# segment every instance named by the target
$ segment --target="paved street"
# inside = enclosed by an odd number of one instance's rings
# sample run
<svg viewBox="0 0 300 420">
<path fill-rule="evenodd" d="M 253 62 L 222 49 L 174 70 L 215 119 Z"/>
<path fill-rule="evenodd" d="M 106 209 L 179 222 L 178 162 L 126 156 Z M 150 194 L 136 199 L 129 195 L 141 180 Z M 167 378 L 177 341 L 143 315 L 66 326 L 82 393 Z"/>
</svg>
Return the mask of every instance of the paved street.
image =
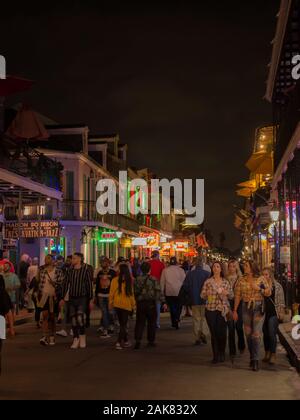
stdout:
<svg viewBox="0 0 300 420">
<path fill-rule="evenodd" d="M 155 349 L 144 348 L 137 352 L 130 349 L 119 352 L 113 348 L 114 339 L 102 341 L 96 336 L 95 328 L 91 328 L 87 350 L 69 351 L 70 339 L 58 338 L 57 346 L 53 348 L 42 348 L 39 344 L 40 333 L 30 324 L 18 327 L 16 339 L 5 341 L 5 349 L 3 357 L 3 373 L 0 379 L 0 399 L 133 399 L 194 399 L 198 400 L 207 399 L 300 399 L 300 378 L 293 368 L 291 368 L 281 346 L 277 368 L 266 367 L 257 374 L 248 370 L 248 356 L 238 357 L 233 367 L 229 361 L 223 366 L 214 367 L 210 366 L 210 346 L 194 347 L 191 334 L 191 320 L 186 318 L 180 331 L 174 331 L 169 328 L 168 319 L 163 319 L 162 329 L 158 334 L 159 346 Z"/>
</svg>

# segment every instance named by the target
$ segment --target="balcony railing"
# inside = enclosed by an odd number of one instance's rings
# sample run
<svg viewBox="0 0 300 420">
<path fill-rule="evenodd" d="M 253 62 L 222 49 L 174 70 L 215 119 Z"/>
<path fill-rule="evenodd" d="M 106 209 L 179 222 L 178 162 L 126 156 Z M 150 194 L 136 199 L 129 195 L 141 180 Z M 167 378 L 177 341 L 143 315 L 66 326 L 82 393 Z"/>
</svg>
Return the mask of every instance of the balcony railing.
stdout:
<svg viewBox="0 0 300 420">
<path fill-rule="evenodd" d="M 4 138 L 1 138 L 0 145 L 0 167 L 15 173 L 21 176 L 29 178 L 34 181 L 40 183 L 57 190 L 61 189 L 60 181 L 61 177 L 61 173 L 63 166 L 59 163 L 47 157 L 41 153 L 30 147 L 25 142 L 17 143 L 13 142 Z"/>
<path fill-rule="evenodd" d="M 74 221 L 88 222 L 86 221 L 103 223 L 135 232 L 139 233 L 139 227 L 143 225 L 154 229 L 161 230 L 161 221 L 156 216 L 152 216 L 150 219 L 145 216 L 140 214 L 134 217 L 133 216 L 116 214 L 117 215 L 107 214 L 102 216 L 97 212 L 96 205 L 96 201 L 74 200 L 65 200 L 61 203 L 59 203 L 59 211 L 57 211 L 57 204 L 50 203 L 42 206 L 32 205 L 23 207 L 21 218 L 23 220 L 49 220 L 58 218 L 62 221 Z M 18 220 L 18 207 L 7 207 L 5 210 L 5 219 L 9 221 Z"/>
<path fill-rule="evenodd" d="M 73 201 L 75 200 L 69 201 L 65 200 L 61 205 L 61 220 L 76 221 L 89 221 L 100 222 L 108 224 L 117 227 L 122 227 L 122 228 L 136 232 L 139 232 L 139 223 L 137 219 L 129 216 L 117 214 L 116 215 L 108 214 L 102 216 L 97 212 L 96 205 L 96 201 L 87 201 L 83 200 Z"/>
</svg>

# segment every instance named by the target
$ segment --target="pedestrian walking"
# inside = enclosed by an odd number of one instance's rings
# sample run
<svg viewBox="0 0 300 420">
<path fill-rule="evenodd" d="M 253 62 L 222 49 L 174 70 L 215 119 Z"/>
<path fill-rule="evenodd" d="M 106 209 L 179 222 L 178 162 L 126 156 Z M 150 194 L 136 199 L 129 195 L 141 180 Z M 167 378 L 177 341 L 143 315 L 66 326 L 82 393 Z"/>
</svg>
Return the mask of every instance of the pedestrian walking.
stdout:
<svg viewBox="0 0 300 420">
<path fill-rule="evenodd" d="M 163 299 L 160 285 L 155 278 L 150 275 L 151 269 L 151 265 L 145 261 L 141 266 L 142 275 L 138 276 L 134 284 L 134 290 L 137 308 L 136 315 L 135 338 L 136 343 L 135 346 L 136 351 L 140 348 L 144 330 L 144 329 L 147 322 L 147 333 L 148 347 L 155 347 L 157 312 L 157 302 L 163 302 Z"/>
<path fill-rule="evenodd" d="M 25 301 L 27 301 L 27 309 L 29 312 L 33 312 L 35 310 L 35 306 L 34 302 L 32 298 L 33 290 L 30 286 L 32 282 L 33 279 L 37 277 L 39 261 L 38 257 L 34 257 L 27 271 L 26 290 L 25 297 Z"/>
<path fill-rule="evenodd" d="M 64 278 L 63 272 L 55 266 L 54 256 L 48 255 L 45 258 L 45 265 L 40 268 L 37 275 L 38 287 L 37 305 L 41 312 L 43 325 L 43 336 L 40 340 L 40 344 L 44 346 L 55 346 L 55 336 L 56 318 L 59 312 L 59 304 L 62 294 L 62 289 Z"/>
<path fill-rule="evenodd" d="M 21 255 L 20 261 L 18 269 L 18 273 L 21 285 L 21 286 L 18 292 L 19 295 L 17 300 L 19 305 L 20 309 L 24 308 L 25 304 L 25 299 L 24 301 L 25 294 L 27 290 L 27 276 L 28 270 L 30 266 L 30 259 L 29 255 L 25 254 Z"/>
<path fill-rule="evenodd" d="M 268 363 L 273 366 L 276 362 L 277 336 L 279 323 L 283 320 L 284 315 L 285 311 L 285 302 L 284 291 L 282 287 L 279 282 L 275 280 L 273 270 L 270 268 L 264 268 L 263 275 L 271 289 L 271 296 L 265 298 L 265 319 L 263 327 L 263 336 L 264 340 L 265 356 L 263 360 L 264 363 Z"/>
<path fill-rule="evenodd" d="M 1 376 L 2 366 L 2 351 L 3 339 L 4 341 L 6 335 L 5 332 L 5 320 L 10 312 L 11 312 L 11 303 L 10 298 L 6 290 L 5 285 L 4 279 L 2 275 L 0 275 L 0 327 L 1 325 L 0 332 L 0 374 Z"/>
<path fill-rule="evenodd" d="M 86 348 L 86 338 L 85 321 L 86 305 L 92 301 L 93 297 L 93 275 L 89 266 L 83 263 L 82 254 L 80 253 L 74 253 L 72 257 L 72 268 L 68 269 L 63 287 L 63 298 L 62 305 L 66 301 L 68 302 L 69 310 L 69 315 L 71 320 L 73 335 L 73 342 L 70 349 Z"/>
<path fill-rule="evenodd" d="M 184 271 L 177 263 L 176 257 L 172 257 L 170 260 L 170 266 L 164 269 L 161 276 L 161 289 L 165 297 L 170 310 L 172 328 L 179 329 L 180 318 L 182 307 L 179 296 L 180 291 L 186 276 Z"/>
<path fill-rule="evenodd" d="M 247 339 L 248 348 L 250 355 L 250 366 L 254 372 L 259 371 L 259 360 L 260 346 L 262 335 L 262 331 L 265 317 L 264 306 L 264 298 L 271 296 L 271 289 L 266 279 L 260 275 L 260 274 L 257 264 L 251 261 L 246 261 L 244 264 L 244 276 L 238 283 L 235 289 L 235 300 L 233 317 L 235 321 L 239 321 L 238 308 L 242 300 L 243 302 L 243 318 L 245 334 Z"/>
<path fill-rule="evenodd" d="M 10 298 L 12 306 L 10 311 L 7 316 L 7 320 L 9 325 L 9 332 L 11 337 L 15 336 L 14 322 L 15 314 L 17 309 L 18 301 L 18 293 L 20 289 L 21 285 L 20 281 L 18 277 L 15 273 L 11 271 L 11 264 L 9 261 L 5 261 L 3 268 L 3 276 L 6 290 Z"/>
<path fill-rule="evenodd" d="M 110 262 L 108 258 L 104 257 L 101 261 L 101 267 L 97 274 L 96 279 L 95 302 L 99 307 L 101 311 L 100 333 L 100 338 L 109 338 L 111 333 L 113 333 L 114 329 L 113 315 L 109 309 L 109 295 L 112 279 L 116 276 L 116 272 L 110 268 Z"/>
<path fill-rule="evenodd" d="M 150 263 L 151 269 L 150 275 L 153 277 L 160 283 L 162 273 L 165 268 L 165 264 L 160 260 L 160 256 L 159 251 L 153 251 L 152 253 L 151 260 L 150 260 L 146 258 L 145 261 Z M 156 325 L 159 330 L 160 327 L 160 321 L 161 307 L 162 303 L 160 301 L 158 302 L 157 303 L 157 325 Z"/>
<path fill-rule="evenodd" d="M 136 307 L 132 277 L 127 264 L 125 263 L 119 265 L 119 271 L 118 275 L 112 280 L 110 289 L 109 298 L 109 310 L 115 310 L 118 318 L 119 324 L 119 333 L 118 340 L 116 344 L 116 349 L 119 350 L 130 347 L 131 345 L 128 338 L 128 330 L 127 326 L 129 317 L 132 314 Z"/>
<path fill-rule="evenodd" d="M 225 360 L 225 355 L 227 336 L 227 322 L 231 312 L 229 300 L 233 298 L 233 291 L 231 285 L 225 278 L 222 270 L 222 266 L 220 262 L 214 262 L 212 266 L 212 274 L 214 275 L 205 282 L 201 293 L 201 298 L 206 300 L 206 311 L 205 313 L 207 322 L 211 336 L 211 343 L 213 354 L 212 364 L 223 363 Z"/>
<path fill-rule="evenodd" d="M 238 339 L 238 349 L 241 355 L 244 353 L 246 348 L 243 323 L 243 308 L 241 301 L 237 309 L 238 317 L 238 321 L 235 321 L 232 319 L 228 321 L 228 329 L 229 349 L 231 358 L 235 357 L 237 353 L 236 342 L 236 334 Z M 238 283 L 242 278 L 242 274 L 237 261 L 235 260 L 229 260 L 226 278 L 229 282 L 234 292 L 236 287 Z M 231 310 L 234 311 L 234 297 L 230 301 Z"/>
<path fill-rule="evenodd" d="M 206 301 L 200 297 L 205 281 L 210 277 L 210 273 L 203 269 L 203 257 L 198 257 L 194 259 L 193 264 L 195 268 L 194 270 L 188 272 L 183 284 L 182 288 L 188 296 L 191 304 L 192 310 L 193 326 L 193 330 L 195 341 L 195 345 L 206 344 L 207 340 L 204 331 L 205 311 L 205 307 Z"/>
</svg>

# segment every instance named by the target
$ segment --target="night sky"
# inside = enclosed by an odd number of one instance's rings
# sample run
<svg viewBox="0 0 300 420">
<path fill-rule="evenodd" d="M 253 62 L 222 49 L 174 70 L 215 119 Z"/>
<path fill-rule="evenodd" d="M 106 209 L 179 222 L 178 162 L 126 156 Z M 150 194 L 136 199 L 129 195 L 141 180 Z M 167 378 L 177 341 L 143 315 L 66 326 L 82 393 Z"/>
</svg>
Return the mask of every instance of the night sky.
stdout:
<svg viewBox="0 0 300 420">
<path fill-rule="evenodd" d="M 144 3 L 120 5 L 110 2 L 113 6 L 75 1 L 57 5 L 48 2 L 47 11 L 43 2 L 1 6 L 0 25 L 0 53 L 7 58 L 7 73 L 25 77 L 37 81 L 29 93 L 9 98 L 10 103 L 24 101 L 43 114 L 61 123 L 86 123 L 93 134 L 119 132 L 122 143 L 129 144 L 129 164 L 140 168 L 148 167 L 160 177 L 206 178 L 206 226 L 214 232 L 216 240 L 222 230 L 227 236 L 226 246 L 233 249 L 239 247 L 239 234 L 233 226 L 233 204 L 239 202 L 235 195 L 236 184 L 247 179 L 248 173 L 244 166 L 253 146 L 255 127 L 271 121 L 271 106 L 263 100 L 271 52 L 271 42 L 275 33 L 276 15 L 279 9 L 279 0 L 247 1 L 246 2 L 200 1 L 196 4 L 187 1 L 169 4 Z"/>
</svg>

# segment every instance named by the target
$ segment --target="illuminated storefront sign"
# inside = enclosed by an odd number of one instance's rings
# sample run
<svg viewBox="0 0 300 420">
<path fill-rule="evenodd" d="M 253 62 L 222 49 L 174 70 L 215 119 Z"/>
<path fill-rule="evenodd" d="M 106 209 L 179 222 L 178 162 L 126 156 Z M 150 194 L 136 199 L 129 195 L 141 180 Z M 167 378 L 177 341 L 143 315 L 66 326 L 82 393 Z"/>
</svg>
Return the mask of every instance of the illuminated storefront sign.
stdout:
<svg viewBox="0 0 300 420">
<path fill-rule="evenodd" d="M 120 245 L 124 248 L 131 248 L 132 244 L 132 240 L 129 238 L 122 238 L 120 241 Z"/>
<path fill-rule="evenodd" d="M 132 241 L 132 246 L 147 246 L 147 238 L 134 238 Z"/>
<path fill-rule="evenodd" d="M 173 246 L 175 251 L 180 252 L 187 252 L 188 250 L 188 242 L 175 242 Z"/>
<path fill-rule="evenodd" d="M 101 243 L 114 243 L 118 240 L 117 233 L 113 231 L 106 231 L 104 232 L 99 232 L 98 237 L 98 241 Z"/>
<path fill-rule="evenodd" d="M 30 238 L 45 238 L 58 237 L 60 234 L 60 227 L 58 221 L 40 221 L 34 222 L 36 221 L 30 222 L 5 222 L 5 239 Z"/>
</svg>

